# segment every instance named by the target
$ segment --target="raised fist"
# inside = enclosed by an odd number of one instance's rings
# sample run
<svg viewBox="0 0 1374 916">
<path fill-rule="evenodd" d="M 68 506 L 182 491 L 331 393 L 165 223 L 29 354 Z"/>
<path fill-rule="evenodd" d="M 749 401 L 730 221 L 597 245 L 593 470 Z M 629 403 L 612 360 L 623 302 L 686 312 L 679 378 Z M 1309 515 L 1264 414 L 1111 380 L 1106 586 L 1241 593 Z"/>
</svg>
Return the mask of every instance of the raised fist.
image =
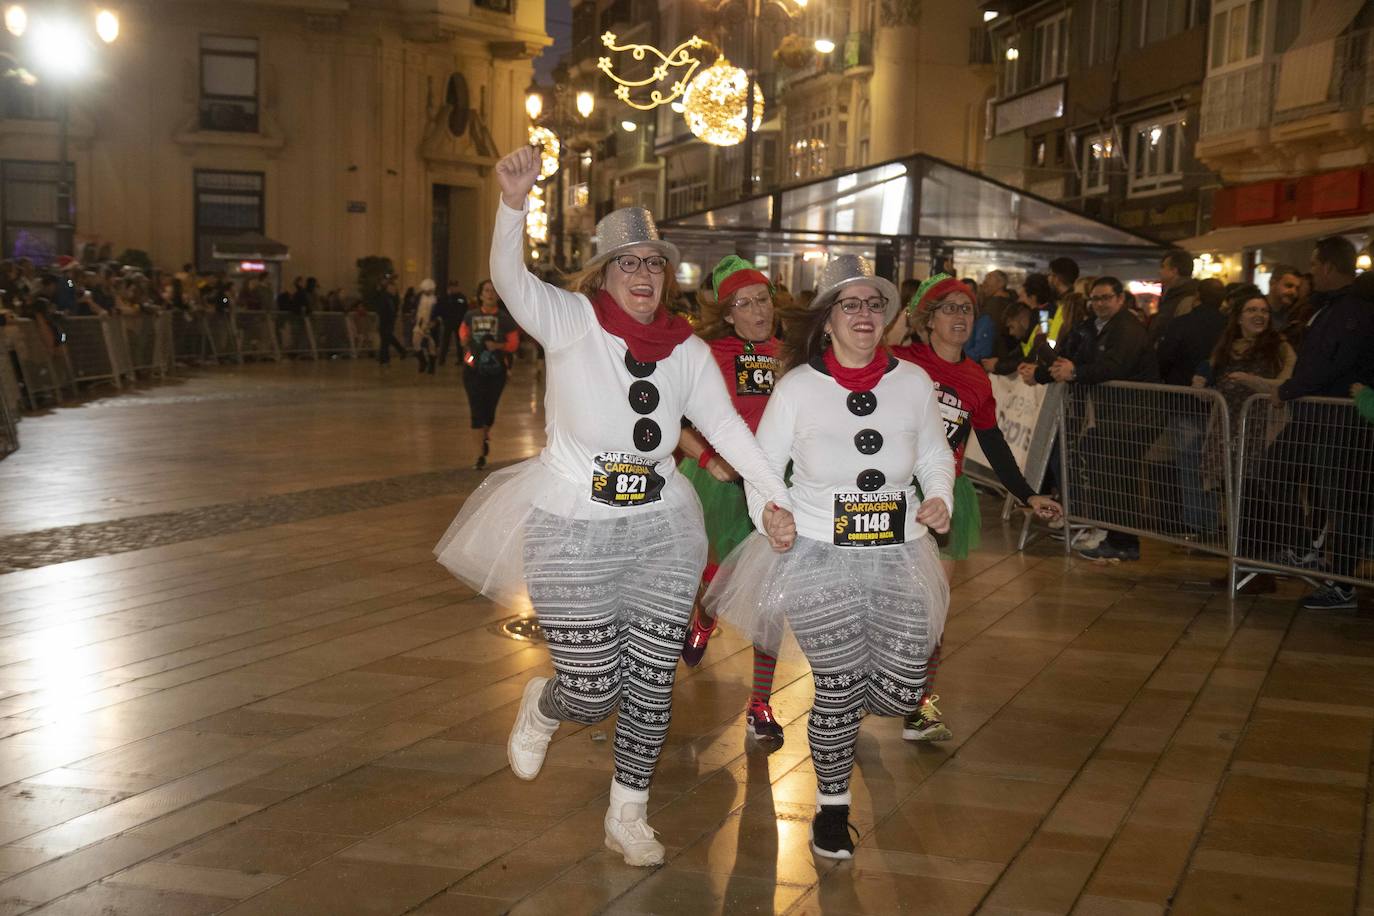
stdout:
<svg viewBox="0 0 1374 916">
<path fill-rule="evenodd" d="M 541 160 L 538 152 L 534 146 L 523 146 L 506 155 L 496 164 L 496 175 L 502 191 L 502 200 L 508 206 L 514 209 L 523 209 L 525 200 L 538 178 L 541 170 Z"/>
</svg>

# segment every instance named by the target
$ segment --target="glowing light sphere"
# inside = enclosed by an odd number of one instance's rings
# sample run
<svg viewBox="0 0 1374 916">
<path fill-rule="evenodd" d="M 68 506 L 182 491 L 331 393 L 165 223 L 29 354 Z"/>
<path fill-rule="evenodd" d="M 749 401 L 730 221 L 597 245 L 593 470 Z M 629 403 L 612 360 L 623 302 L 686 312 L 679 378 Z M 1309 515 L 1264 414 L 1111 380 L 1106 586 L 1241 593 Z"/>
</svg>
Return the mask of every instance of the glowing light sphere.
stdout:
<svg viewBox="0 0 1374 916">
<path fill-rule="evenodd" d="M 4 14 L 4 21 L 7 30 L 16 37 L 22 37 L 28 26 L 28 17 L 24 8 L 17 4 L 6 7 Z"/>
<path fill-rule="evenodd" d="M 96 31 L 101 40 L 107 44 L 114 42 L 118 38 L 120 31 L 120 23 L 118 15 L 110 9 L 101 9 L 98 13 L 96 19 Z"/>
<path fill-rule="evenodd" d="M 720 146 L 732 146 L 744 140 L 747 130 L 745 122 L 748 75 L 744 70 L 733 66 L 722 56 L 692 80 L 683 98 L 684 117 L 693 135 L 710 144 Z M 763 119 L 764 99 L 761 89 L 755 83 L 753 95 L 753 130 L 758 131 Z"/>
<path fill-rule="evenodd" d="M 559 167 L 560 141 L 554 132 L 546 127 L 538 127 L 530 126 L 528 133 L 529 143 L 540 147 L 541 165 L 540 179 L 546 179 L 555 174 Z"/>
</svg>

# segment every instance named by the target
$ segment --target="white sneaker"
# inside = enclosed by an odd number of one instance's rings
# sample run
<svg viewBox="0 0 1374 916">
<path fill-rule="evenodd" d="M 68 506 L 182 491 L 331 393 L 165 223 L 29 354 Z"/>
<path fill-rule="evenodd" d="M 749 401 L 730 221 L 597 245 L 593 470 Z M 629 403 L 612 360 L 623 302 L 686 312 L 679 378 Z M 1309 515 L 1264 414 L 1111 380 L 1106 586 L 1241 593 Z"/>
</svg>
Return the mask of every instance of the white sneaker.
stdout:
<svg viewBox="0 0 1374 916">
<path fill-rule="evenodd" d="M 623 855 L 626 864 L 633 866 L 654 866 L 663 864 L 665 851 L 664 846 L 656 840 L 656 832 L 646 823 L 647 790 L 633 790 L 613 781 L 610 797 L 610 804 L 604 820 L 606 847 Z"/>
<path fill-rule="evenodd" d="M 532 781 L 538 774 L 544 761 L 549 743 L 559 724 L 558 720 L 548 720 L 538 709 L 539 699 L 548 681 L 546 677 L 535 677 L 528 682 L 523 692 L 522 701 L 508 741 L 508 760 L 513 771 L 518 778 Z"/>
</svg>

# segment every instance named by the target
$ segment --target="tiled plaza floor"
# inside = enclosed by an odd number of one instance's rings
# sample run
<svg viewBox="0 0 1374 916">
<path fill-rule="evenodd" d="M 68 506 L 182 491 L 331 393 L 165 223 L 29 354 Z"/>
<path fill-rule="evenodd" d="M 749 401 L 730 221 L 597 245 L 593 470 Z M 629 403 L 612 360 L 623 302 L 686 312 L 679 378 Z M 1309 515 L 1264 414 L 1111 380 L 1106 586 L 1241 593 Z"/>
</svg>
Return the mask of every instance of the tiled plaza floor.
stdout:
<svg viewBox="0 0 1374 916">
<path fill-rule="evenodd" d="M 793 645 L 780 661 L 775 706 L 788 731 L 786 748 L 770 757 L 746 752 L 741 722 L 751 653 L 728 632 L 716 637 L 701 669 L 680 672 L 669 746 L 653 790 L 651 820 L 670 852 L 664 868 L 632 870 L 601 845 L 610 769 L 609 726 L 561 728 L 540 778 L 523 784 L 508 772 L 503 746 L 523 683 L 549 667 L 544 648 L 497 634 L 504 613 L 435 565 L 429 550 L 481 475 L 474 471 L 457 372 L 419 379 L 408 362 L 388 370 L 348 362 L 220 369 L 22 421 L 22 449 L 0 465 L 0 914 L 179 914 L 794 913 L 1371 914 L 1368 787 L 1374 726 L 1374 617 L 1296 611 L 1297 585 L 1229 605 L 1205 585 L 1220 563 L 1149 543 L 1141 563 L 1110 567 L 1064 558 L 1061 546 L 1042 539 L 1020 554 L 989 501 L 982 550 L 958 568 L 937 691 L 956 740 L 924 748 L 902 742 L 897 721 L 870 718 L 863 727 L 852 817 L 863 835 L 855 861 L 839 864 L 813 859 L 807 841 L 815 784 L 806 753 L 807 668 Z M 543 439 L 535 384 L 523 371 L 503 401 L 496 464 L 532 455 Z"/>
</svg>

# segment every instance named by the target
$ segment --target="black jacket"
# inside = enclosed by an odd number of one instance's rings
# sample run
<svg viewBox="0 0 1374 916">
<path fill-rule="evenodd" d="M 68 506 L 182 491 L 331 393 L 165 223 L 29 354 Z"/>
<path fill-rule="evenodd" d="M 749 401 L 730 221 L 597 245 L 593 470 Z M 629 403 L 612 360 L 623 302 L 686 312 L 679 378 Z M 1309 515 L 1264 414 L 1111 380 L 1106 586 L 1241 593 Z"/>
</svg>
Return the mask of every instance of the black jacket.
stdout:
<svg viewBox="0 0 1374 916">
<path fill-rule="evenodd" d="M 1160 299 L 1157 311 L 1150 324 L 1148 334 L 1151 344 L 1157 343 L 1172 320 L 1177 317 L 1180 307 L 1186 315 L 1198 300 L 1198 281 L 1191 279 L 1184 279 L 1164 291 Z"/>
<path fill-rule="evenodd" d="M 1076 322 L 1056 345 L 1057 356 L 1073 361 L 1076 367 L 1091 360 L 1093 356 L 1092 350 L 1097 336 L 1095 321 L 1091 316 Z M 1035 379 L 1038 384 L 1049 384 L 1053 382 L 1048 366 L 1042 363 L 1036 367 Z"/>
<path fill-rule="evenodd" d="M 1216 307 L 1199 304 L 1191 312 L 1170 322 L 1157 342 L 1156 349 L 1159 372 L 1163 383 L 1188 387 L 1199 365 L 1208 359 L 1225 327 L 1227 318 Z"/>
<path fill-rule="evenodd" d="M 1314 314 L 1302 339 L 1292 377 L 1278 389 L 1282 401 L 1311 396 L 1348 397 L 1351 385 L 1356 382 L 1370 382 L 1374 374 L 1374 305 L 1356 295 L 1353 287 L 1347 286 L 1339 290 L 1312 293 Z"/>
<path fill-rule="evenodd" d="M 1157 382 L 1159 377 L 1155 353 L 1146 330 L 1130 311 L 1123 307 L 1098 331 L 1094 345 L 1089 350 L 1089 358 L 1083 364 L 1075 363 L 1075 381 L 1090 384 L 1116 381 Z"/>
</svg>

